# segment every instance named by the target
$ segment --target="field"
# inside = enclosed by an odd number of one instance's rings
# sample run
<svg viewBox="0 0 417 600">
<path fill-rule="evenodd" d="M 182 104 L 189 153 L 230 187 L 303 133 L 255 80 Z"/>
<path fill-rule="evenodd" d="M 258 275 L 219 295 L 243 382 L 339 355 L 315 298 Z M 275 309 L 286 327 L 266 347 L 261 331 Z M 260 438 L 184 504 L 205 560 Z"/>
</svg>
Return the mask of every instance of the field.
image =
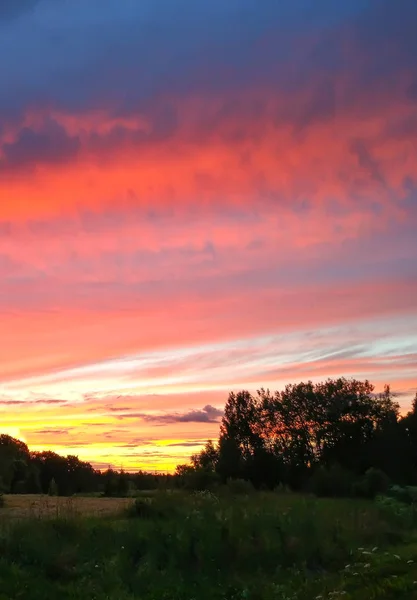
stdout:
<svg viewBox="0 0 417 600">
<path fill-rule="evenodd" d="M 34 495 L 10 495 L 5 497 L 5 507 L 0 512 L 0 520 L 11 519 L 17 519 L 27 517 L 40 518 L 44 517 L 73 518 L 80 516 L 106 516 L 118 514 L 124 509 L 132 503 L 132 501 L 124 498 L 73 497 L 69 498 L 61 497 L 54 497 Z"/>
<path fill-rule="evenodd" d="M 283 600 L 309 600 L 329 598 L 364 600 L 417 599 L 417 535 L 415 514 L 412 507 L 355 500 L 337 500 L 317 499 L 289 494 L 265 493 L 243 495 L 200 493 L 162 492 L 132 500 L 89 498 L 50 498 L 30 496 L 8 496 L 4 507 L 0 509 L 0 599 L 45 600 L 114 600 Z"/>
</svg>

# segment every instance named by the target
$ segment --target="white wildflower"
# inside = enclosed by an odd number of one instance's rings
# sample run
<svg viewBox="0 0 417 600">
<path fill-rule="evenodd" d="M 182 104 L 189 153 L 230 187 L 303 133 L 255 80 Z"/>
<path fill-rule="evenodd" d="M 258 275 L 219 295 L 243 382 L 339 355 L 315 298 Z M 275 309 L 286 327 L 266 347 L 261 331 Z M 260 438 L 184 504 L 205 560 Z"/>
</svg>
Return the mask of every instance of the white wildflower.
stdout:
<svg viewBox="0 0 417 600">
<path fill-rule="evenodd" d="M 323 596 L 321 595 L 317 595 L 319 596 L 316 596 L 315 600 L 319 600 L 323 598 Z"/>
<path fill-rule="evenodd" d="M 349 564 L 345 566 L 345 569 L 349 569 L 351 565 Z"/>
<path fill-rule="evenodd" d="M 408 559 L 407 564 L 411 564 L 415 561 L 412 560 L 409 560 Z"/>
<path fill-rule="evenodd" d="M 393 554 L 393 555 L 396 559 L 401 560 L 400 556 L 396 554 Z"/>
<path fill-rule="evenodd" d="M 372 553 L 368 551 L 363 551 L 362 554 L 365 555 L 369 555 Z"/>
<path fill-rule="evenodd" d="M 365 549 L 361 547 L 357 549 L 359 550 L 357 551 L 362 551 Z"/>
<path fill-rule="evenodd" d="M 353 573 L 354 576 L 358 576 L 360 574 L 356 573 Z"/>
<path fill-rule="evenodd" d="M 369 568 L 371 565 L 368 563 L 364 565 L 365 568 Z"/>
<path fill-rule="evenodd" d="M 376 552 L 378 549 L 378 547 L 374 547 L 372 550 L 372 552 Z"/>
</svg>

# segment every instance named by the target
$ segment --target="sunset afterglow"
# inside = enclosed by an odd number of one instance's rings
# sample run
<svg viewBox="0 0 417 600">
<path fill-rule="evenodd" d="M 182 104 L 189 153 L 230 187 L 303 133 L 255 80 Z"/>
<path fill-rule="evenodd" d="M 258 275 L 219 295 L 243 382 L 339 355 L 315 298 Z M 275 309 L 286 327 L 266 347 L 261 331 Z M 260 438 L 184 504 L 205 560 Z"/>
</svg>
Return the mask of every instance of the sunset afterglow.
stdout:
<svg viewBox="0 0 417 600">
<path fill-rule="evenodd" d="M 277 389 L 290 382 L 339 376 L 367 378 L 379 389 L 389 382 L 404 411 L 409 405 L 417 384 L 417 3 L 413 0 L 354 0 L 334 3 L 282 0 L 117 2 L 41 0 L 0 12 L 0 71 L 3 83 L 0 99 L 0 431 L 24 440 L 31 449 L 74 454 L 100 468 L 171 470 L 199 449 L 206 439 L 217 437 L 222 412 L 229 390 Z"/>
</svg>

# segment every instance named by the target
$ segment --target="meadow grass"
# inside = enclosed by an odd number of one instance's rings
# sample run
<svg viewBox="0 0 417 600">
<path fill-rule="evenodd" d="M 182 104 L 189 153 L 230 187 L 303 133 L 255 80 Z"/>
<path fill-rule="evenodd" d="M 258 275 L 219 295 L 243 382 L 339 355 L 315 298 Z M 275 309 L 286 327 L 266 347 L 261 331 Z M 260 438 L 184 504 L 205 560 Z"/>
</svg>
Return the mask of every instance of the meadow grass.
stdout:
<svg viewBox="0 0 417 600">
<path fill-rule="evenodd" d="M 63 500 L 58 512 L 50 510 L 22 513 L 19 518 L 11 518 L 10 496 L 0 514 L 0 599 L 47 600 L 52 599 L 141 600 L 253 600 L 339 598 L 363 600 L 417 599 L 417 536 L 409 513 L 405 520 L 394 511 L 374 502 L 355 500 L 326 500 L 288 494 L 260 493 L 237 496 L 226 493 L 161 493 L 119 503 L 118 511 L 104 511 L 99 508 L 104 499 L 67 499 L 67 511 Z M 88 501 L 94 501 L 97 510 L 93 511 Z M 38 498 L 39 503 L 52 501 Z"/>
</svg>

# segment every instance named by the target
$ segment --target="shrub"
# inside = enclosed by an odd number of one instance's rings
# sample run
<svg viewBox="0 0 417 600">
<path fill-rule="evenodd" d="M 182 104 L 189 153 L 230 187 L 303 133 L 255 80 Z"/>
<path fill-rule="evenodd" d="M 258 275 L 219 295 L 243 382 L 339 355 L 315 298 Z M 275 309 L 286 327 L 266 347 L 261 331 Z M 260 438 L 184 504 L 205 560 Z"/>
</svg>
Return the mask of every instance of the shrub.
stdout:
<svg viewBox="0 0 417 600">
<path fill-rule="evenodd" d="M 406 504 L 394 498 L 386 496 L 381 496 L 377 498 L 376 502 L 382 514 L 397 527 L 407 528 L 413 528 L 417 521 L 417 509 L 412 505 Z"/>
<path fill-rule="evenodd" d="M 154 509 L 150 503 L 146 500 L 140 499 L 142 498 L 137 498 L 134 503 L 131 504 L 127 510 L 127 513 L 129 517 L 149 518 L 153 518 L 155 513 Z"/>
<path fill-rule="evenodd" d="M 386 491 L 386 495 L 402 503 L 411 505 L 417 503 L 417 488 L 409 486 L 403 487 L 397 485 L 393 485 Z"/>
<path fill-rule="evenodd" d="M 190 491 L 196 491 L 209 490 L 215 488 L 219 482 L 219 478 L 216 473 L 207 469 L 200 468 L 196 468 L 187 465 L 186 468 L 182 469 L 177 475 L 177 480 L 180 487 Z"/>
<path fill-rule="evenodd" d="M 373 499 L 378 495 L 385 494 L 389 488 L 390 482 L 388 477 L 382 470 L 374 468 L 369 468 L 361 479 L 354 484 L 353 489 L 353 495 L 361 497 Z"/>
<path fill-rule="evenodd" d="M 352 495 L 353 478 L 351 473 L 336 465 L 329 468 L 321 466 L 315 471 L 310 480 L 309 488 L 312 493 L 319 497 L 347 497 Z"/>
<path fill-rule="evenodd" d="M 165 518 L 174 512 L 172 505 L 165 505 L 164 499 L 160 498 L 158 503 L 153 500 L 149 499 L 137 498 L 132 505 L 129 506 L 127 510 L 127 516 L 132 518 L 151 519 L 163 519 Z"/>
<path fill-rule="evenodd" d="M 226 484 L 228 489 L 232 494 L 237 495 L 247 495 L 254 491 L 254 488 L 251 482 L 243 479 L 228 479 Z"/>
</svg>

